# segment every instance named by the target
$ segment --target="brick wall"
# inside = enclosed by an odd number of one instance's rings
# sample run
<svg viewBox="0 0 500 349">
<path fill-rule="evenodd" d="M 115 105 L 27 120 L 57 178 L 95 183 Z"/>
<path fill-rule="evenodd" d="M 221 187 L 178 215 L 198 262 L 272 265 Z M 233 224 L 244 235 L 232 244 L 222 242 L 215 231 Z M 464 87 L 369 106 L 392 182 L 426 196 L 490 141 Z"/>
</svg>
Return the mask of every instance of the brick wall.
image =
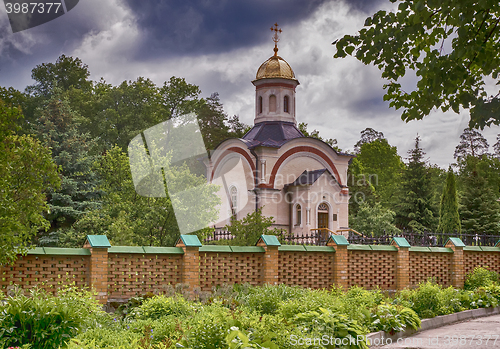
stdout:
<svg viewBox="0 0 500 349">
<path fill-rule="evenodd" d="M 0 267 L 0 290 L 5 292 L 15 285 L 27 290 L 36 286 L 53 293 L 63 284 L 74 284 L 79 287 L 92 286 L 98 293 L 98 299 L 103 303 L 110 300 L 127 299 L 135 295 L 151 292 L 158 294 L 165 293 L 170 287 L 180 283 L 187 284 L 191 290 L 209 291 L 215 286 L 224 284 L 245 283 L 256 285 L 281 283 L 312 288 L 328 288 L 335 284 L 345 288 L 356 285 L 366 288 L 379 288 L 390 290 L 415 287 L 421 282 L 431 278 L 444 286 L 462 286 L 466 274 L 478 266 L 485 266 L 500 273 L 500 247 L 466 247 L 449 244 L 444 247 L 413 247 L 361 245 L 338 244 L 330 241 L 328 246 L 268 246 L 261 240 L 257 246 L 186 246 L 181 242 L 175 247 L 93 247 L 88 244 L 82 249 L 40 248 L 33 249 L 25 256 L 20 256 L 13 265 Z"/>
</svg>

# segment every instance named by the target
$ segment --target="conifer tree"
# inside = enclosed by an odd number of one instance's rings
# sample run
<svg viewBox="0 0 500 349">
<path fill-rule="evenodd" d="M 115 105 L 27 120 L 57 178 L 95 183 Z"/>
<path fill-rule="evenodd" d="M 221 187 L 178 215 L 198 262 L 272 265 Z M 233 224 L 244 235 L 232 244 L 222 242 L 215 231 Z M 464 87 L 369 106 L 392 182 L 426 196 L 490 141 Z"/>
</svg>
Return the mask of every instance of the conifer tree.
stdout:
<svg viewBox="0 0 500 349">
<path fill-rule="evenodd" d="M 458 208 L 458 202 L 455 176 L 450 166 L 448 170 L 445 187 L 443 189 L 443 193 L 441 197 L 440 208 L 440 213 L 438 231 L 439 232 L 447 234 L 452 234 L 455 232 L 461 233 L 461 229 L 460 218 Z"/>
<path fill-rule="evenodd" d="M 430 174 L 424 158 L 425 154 L 420 146 L 420 138 L 418 135 L 415 140 L 415 147 L 408 152 L 409 156 L 409 161 L 406 167 L 403 171 L 402 180 L 402 190 L 400 194 L 400 202 L 397 208 L 397 212 L 396 223 L 403 228 L 408 228 L 414 231 L 422 231 L 428 229 L 432 229 L 435 223 L 432 205 L 432 192 L 430 183 L 431 181 Z"/>
<path fill-rule="evenodd" d="M 496 235 L 500 230 L 500 206 L 497 196 L 487 181 L 476 168 L 464 180 L 464 191 L 461 200 L 461 206 L 460 213 L 462 230 L 467 233 L 474 233 L 492 235 Z"/>
<path fill-rule="evenodd" d="M 39 243 L 44 244 L 57 245 L 61 232 L 69 227 L 86 211 L 99 208 L 101 192 L 97 188 L 99 179 L 92 167 L 97 157 L 91 154 L 92 147 L 95 144 L 88 134 L 82 134 L 78 128 L 78 115 L 71 109 L 67 100 L 55 92 L 50 99 L 46 108 L 38 110 L 39 116 L 34 131 L 38 138 L 51 148 L 53 161 L 61 168 L 61 186 L 58 190 L 47 193 L 50 211 L 47 217 L 51 224 L 48 236 L 42 236 Z"/>
</svg>

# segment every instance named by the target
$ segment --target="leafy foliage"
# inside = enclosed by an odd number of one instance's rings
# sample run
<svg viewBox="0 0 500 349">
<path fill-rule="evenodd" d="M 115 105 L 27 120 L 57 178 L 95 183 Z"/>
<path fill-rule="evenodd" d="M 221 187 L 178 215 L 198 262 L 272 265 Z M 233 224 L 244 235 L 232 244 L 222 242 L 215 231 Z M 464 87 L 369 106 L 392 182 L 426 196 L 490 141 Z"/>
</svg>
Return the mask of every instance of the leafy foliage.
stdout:
<svg viewBox="0 0 500 349">
<path fill-rule="evenodd" d="M 49 222 L 45 219 L 44 214 L 48 209 L 44 192 L 46 188 L 54 188 L 60 185 L 56 164 L 51 159 L 50 150 L 45 147 L 37 140 L 30 136 L 16 134 L 16 119 L 23 117 L 17 108 L 6 106 L 0 99 L 0 231 L 0 264 L 10 263 L 16 259 L 16 254 L 24 252 L 39 229 L 45 229 L 49 228 Z"/>
<path fill-rule="evenodd" d="M 474 290 L 481 287 L 485 287 L 493 285 L 498 285 L 499 281 L 499 275 L 497 272 L 481 267 L 476 267 L 471 273 L 467 274 L 464 284 L 464 288 L 467 290 Z"/>
<path fill-rule="evenodd" d="M 396 234 L 401 231 L 394 225 L 394 218 L 396 214 L 394 211 L 383 208 L 380 203 L 376 203 L 372 206 L 366 203 L 362 203 L 358 211 L 357 215 L 350 220 L 350 224 L 355 230 L 364 234 L 378 236 L 386 234 Z"/>
<path fill-rule="evenodd" d="M 500 70 L 500 28 L 498 19 L 500 15 L 500 4 L 495 0 L 462 0 L 458 2 L 451 0 L 440 1 L 422 0 L 418 1 L 406 0 L 390 0 L 394 3 L 398 3 L 397 10 L 390 12 L 382 10 L 366 19 L 364 28 L 356 35 L 346 35 L 335 42 L 337 51 L 335 57 L 340 58 L 352 55 L 365 64 L 372 63 L 382 71 L 382 77 L 389 82 L 383 87 L 387 90 L 384 99 L 390 101 L 390 106 L 398 109 L 403 108 L 402 119 L 407 121 L 422 118 L 430 113 L 433 108 L 439 108 L 443 111 L 452 110 L 459 114 L 460 107 L 470 109 L 470 127 L 482 127 L 492 124 L 500 125 L 500 100 L 498 94 L 488 95 L 486 84 L 489 77 L 497 81 Z M 408 69 L 414 70 L 418 80 L 415 91 L 404 91 L 399 80 L 406 75 Z M 446 48 L 451 44 L 451 50 L 447 52 Z"/>
<path fill-rule="evenodd" d="M 257 210 L 250 213 L 245 217 L 239 220 L 232 220 L 231 224 L 227 225 L 225 227 L 235 238 L 226 242 L 232 245 L 249 246 L 253 245 L 257 242 L 261 235 L 276 235 L 281 232 L 277 229 L 269 229 L 274 222 L 273 217 L 266 217 L 262 215 L 262 207 Z"/>
</svg>

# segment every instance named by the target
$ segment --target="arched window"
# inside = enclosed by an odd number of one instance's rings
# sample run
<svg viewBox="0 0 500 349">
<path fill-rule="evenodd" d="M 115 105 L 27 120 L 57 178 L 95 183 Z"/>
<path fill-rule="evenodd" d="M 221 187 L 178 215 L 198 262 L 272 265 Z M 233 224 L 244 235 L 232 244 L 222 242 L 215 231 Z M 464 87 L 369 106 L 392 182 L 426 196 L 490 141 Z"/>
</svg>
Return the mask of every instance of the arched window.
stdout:
<svg viewBox="0 0 500 349">
<path fill-rule="evenodd" d="M 297 204 L 296 209 L 296 224 L 297 226 L 301 225 L 301 215 L 302 217 L 301 209 L 301 205 L 299 204 Z"/>
<path fill-rule="evenodd" d="M 260 115 L 263 111 L 263 100 L 262 96 L 259 96 L 258 101 L 259 105 L 258 106 L 259 113 Z"/>
<path fill-rule="evenodd" d="M 290 97 L 286 96 L 285 95 L 284 100 L 283 106 L 284 112 L 289 113 L 289 98 Z"/>
<path fill-rule="evenodd" d="M 269 112 L 276 112 L 276 97 L 275 95 L 271 95 L 269 98 Z"/>
<path fill-rule="evenodd" d="M 237 188 L 233 186 L 230 189 L 231 210 L 231 213 L 234 219 L 236 219 L 237 209 L 237 196 L 238 198 Z"/>
</svg>

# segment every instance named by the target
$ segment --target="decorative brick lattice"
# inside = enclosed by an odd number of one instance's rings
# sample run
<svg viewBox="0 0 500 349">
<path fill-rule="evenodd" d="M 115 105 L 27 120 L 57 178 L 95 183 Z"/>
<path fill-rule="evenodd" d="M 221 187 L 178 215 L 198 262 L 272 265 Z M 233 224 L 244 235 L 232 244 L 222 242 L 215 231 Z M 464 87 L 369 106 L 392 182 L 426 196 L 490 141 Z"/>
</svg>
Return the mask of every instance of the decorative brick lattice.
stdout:
<svg viewBox="0 0 500 349">
<path fill-rule="evenodd" d="M 488 269 L 500 273 L 500 253 L 496 252 L 484 252 L 468 251 L 464 251 L 465 275 L 473 271 L 475 267 L 488 267 Z"/>
<path fill-rule="evenodd" d="M 278 278 L 279 282 L 290 286 L 297 285 L 304 287 L 312 288 L 316 289 L 321 288 L 330 288 L 334 282 L 333 277 L 333 272 L 334 254 L 321 252 L 303 252 L 281 251 L 279 254 L 279 265 Z"/>
<path fill-rule="evenodd" d="M 451 259 L 452 255 L 449 253 L 423 252 L 410 252 L 410 287 L 417 287 L 419 283 L 424 282 L 431 278 L 436 282 L 444 286 L 451 286 Z"/>
<path fill-rule="evenodd" d="M 228 253 L 206 252 L 199 252 L 200 266 L 200 286 L 202 291 L 211 291 L 213 286 L 225 284 L 241 284 L 248 283 L 252 285 L 260 285 L 262 282 L 262 275 L 263 253 Z"/>
<path fill-rule="evenodd" d="M 160 294 L 164 293 L 168 284 L 175 286 L 181 279 L 182 255 L 164 254 L 142 254 L 120 253 L 109 253 L 108 272 L 108 299 L 127 299 L 138 294 L 149 292 Z"/>
<path fill-rule="evenodd" d="M 20 256 L 12 266 L 5 266 L 0 268 L 1 277 L 0 282 L 0 289 L 5 292 L 14 285 L 16 285 L 26 290 L 35 287 L 41 288 L 51 293 L 55 293 L 58 287 L 65 285 L 74 285 L 81 288 L 88 286 L 88 276 L 89 256 L 30 255 Z"/>
<path fill-rule="evenodd" d="M 383 289 L 387 289 L 392 290 L 396 289 L 396 262 L 397 252 L 383 251 L 363 251 L 349 250 L 349 269 L 348 273 L 350 286 L 355 286 L 355 285 L 369 289 L 373 289 L 377 286 Z"/>
</svg>

